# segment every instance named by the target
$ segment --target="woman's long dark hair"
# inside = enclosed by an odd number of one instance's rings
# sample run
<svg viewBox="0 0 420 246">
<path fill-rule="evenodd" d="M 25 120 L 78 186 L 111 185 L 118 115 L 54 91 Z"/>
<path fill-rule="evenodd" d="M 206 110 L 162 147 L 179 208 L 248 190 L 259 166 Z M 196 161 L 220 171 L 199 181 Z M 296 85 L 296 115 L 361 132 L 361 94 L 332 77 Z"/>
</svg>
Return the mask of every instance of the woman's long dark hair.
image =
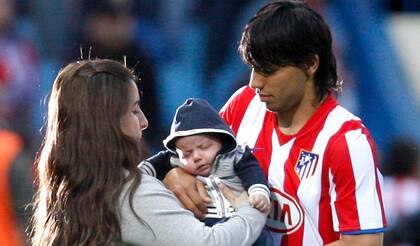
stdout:
<svg viewBox="0 0 420 246">
<path fill-rule="evenodd" d="M 32 245 L 107 245 L 121 240 L 121 234 L 119 208 L 119 199 L 124 185 L 129 181 L 129 200 L 130 206 L 137 218 L 140 219 L 134 211 L 132 203 L 134 191 L 139 185 L 141 176 L 137 168 L 140 158 L 139 143 L 124 134 L 120 128 L 120 119 L 129 109 L 128 95 L 129 83 L 135 83 L 136 78 L 132 71 L 117 61 L 99 59 L 74 62 L 62 69 L 55 80 L 49 100 L 45 137 L 35 162 L 38 173 L 38 188 L 34 198 L 34 212 L 32 220 Z"/>
</svg>

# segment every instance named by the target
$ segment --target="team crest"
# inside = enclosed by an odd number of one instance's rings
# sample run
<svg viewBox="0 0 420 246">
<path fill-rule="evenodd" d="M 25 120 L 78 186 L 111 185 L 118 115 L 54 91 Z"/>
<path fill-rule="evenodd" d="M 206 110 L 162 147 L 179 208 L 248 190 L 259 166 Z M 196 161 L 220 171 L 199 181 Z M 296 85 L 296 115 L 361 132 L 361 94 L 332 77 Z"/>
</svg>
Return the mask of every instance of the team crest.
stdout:
<svg viewBox="0 0 420 246">
<path fill-rule="evenodd" d="M 298 160 L 295 166 L 295 170 L 297 174 L 301 180 L 305 179 L 311 176 L 315 173 L 316 168 L 319 157 L 317 154 L 301 149 Z"/>
</svg>

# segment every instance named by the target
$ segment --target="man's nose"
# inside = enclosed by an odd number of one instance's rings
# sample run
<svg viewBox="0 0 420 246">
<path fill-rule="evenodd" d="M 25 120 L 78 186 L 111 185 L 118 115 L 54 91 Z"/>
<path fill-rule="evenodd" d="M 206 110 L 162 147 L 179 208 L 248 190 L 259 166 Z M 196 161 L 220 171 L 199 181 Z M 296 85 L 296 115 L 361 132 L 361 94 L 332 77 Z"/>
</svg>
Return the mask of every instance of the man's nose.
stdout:
<svg viewBox="0 0 420 246">
<path fill-rule="evenodd" d="M 260 90 L 264 85 L 264 77 L 261 75 L 255 72 L 255 70 L 253 69 L 250 76 L 249 86 L 252 88 L 256 90 Z"/>
</svg>

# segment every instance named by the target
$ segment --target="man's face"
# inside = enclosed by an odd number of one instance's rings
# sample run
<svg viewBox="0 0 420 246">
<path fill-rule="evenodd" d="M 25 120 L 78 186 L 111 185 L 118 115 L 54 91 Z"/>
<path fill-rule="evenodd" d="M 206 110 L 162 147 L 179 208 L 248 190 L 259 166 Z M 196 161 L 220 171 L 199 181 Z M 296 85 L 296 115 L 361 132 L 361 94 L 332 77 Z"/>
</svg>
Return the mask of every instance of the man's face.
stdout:
<svg viewBox="0 0 420 246">
<path fill-rule="evenodd" d="M 194 175 L 207 176 L 209 175 L 212 169 L 215 158 L 218 152 L 221 150 L 222 146 L 221 142 L 214 138 L 211 138 L 205 135 L 200 134 L 190 136 L 182 137 L 176 140 L 175 147 L 180 160 L 183 165 L 183 169 L 189 173 Z"/>
<path fill-rule="evenodd" d="M 313 80 L 309 78 L 304 70 L 295 66 L 287 66 L 283 67 L 279 67 L 274 73 L 267 75 L 260 72 L 254 69 L 252 71 L 249 84 L 251 88 L 255 89 L 260 98 L 260 100 L 266 104 L 268 110 L 277 113 L 286 113 L 292 111 L 297 108 L 303 99 L 305 94 L 312 85 L 313 87 Z"/>
</svg>

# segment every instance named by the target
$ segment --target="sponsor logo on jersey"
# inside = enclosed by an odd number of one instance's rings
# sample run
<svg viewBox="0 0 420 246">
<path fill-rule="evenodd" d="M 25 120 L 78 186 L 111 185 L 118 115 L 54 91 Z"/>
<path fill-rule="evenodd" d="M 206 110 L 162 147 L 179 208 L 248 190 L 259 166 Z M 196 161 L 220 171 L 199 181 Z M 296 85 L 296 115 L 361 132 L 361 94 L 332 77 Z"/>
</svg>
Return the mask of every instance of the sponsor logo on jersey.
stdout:
<svg viewBox="0 0 420 246">
<path fill-rule="evenodd" d="M 280 190 L 275 188 L 271 188 L 271 211 L 268 216 L 266 225 L 272 231 L 277 233 L 281 233 L 290 234 L 294 232 L 300 228 L 302 224 L 303 220 L 303 210 L 292 196 Z"/>
<path fill-rule="evenodd" d="M 315 173 L 316 168 L 319 157 L 317 154 L 301 149 L 301 153 L 300 151 L 299 157 L 295 166 L 295 170 L 297 174 L 301 180 L 305 179 L 311 176 Z"/>
</svg>

